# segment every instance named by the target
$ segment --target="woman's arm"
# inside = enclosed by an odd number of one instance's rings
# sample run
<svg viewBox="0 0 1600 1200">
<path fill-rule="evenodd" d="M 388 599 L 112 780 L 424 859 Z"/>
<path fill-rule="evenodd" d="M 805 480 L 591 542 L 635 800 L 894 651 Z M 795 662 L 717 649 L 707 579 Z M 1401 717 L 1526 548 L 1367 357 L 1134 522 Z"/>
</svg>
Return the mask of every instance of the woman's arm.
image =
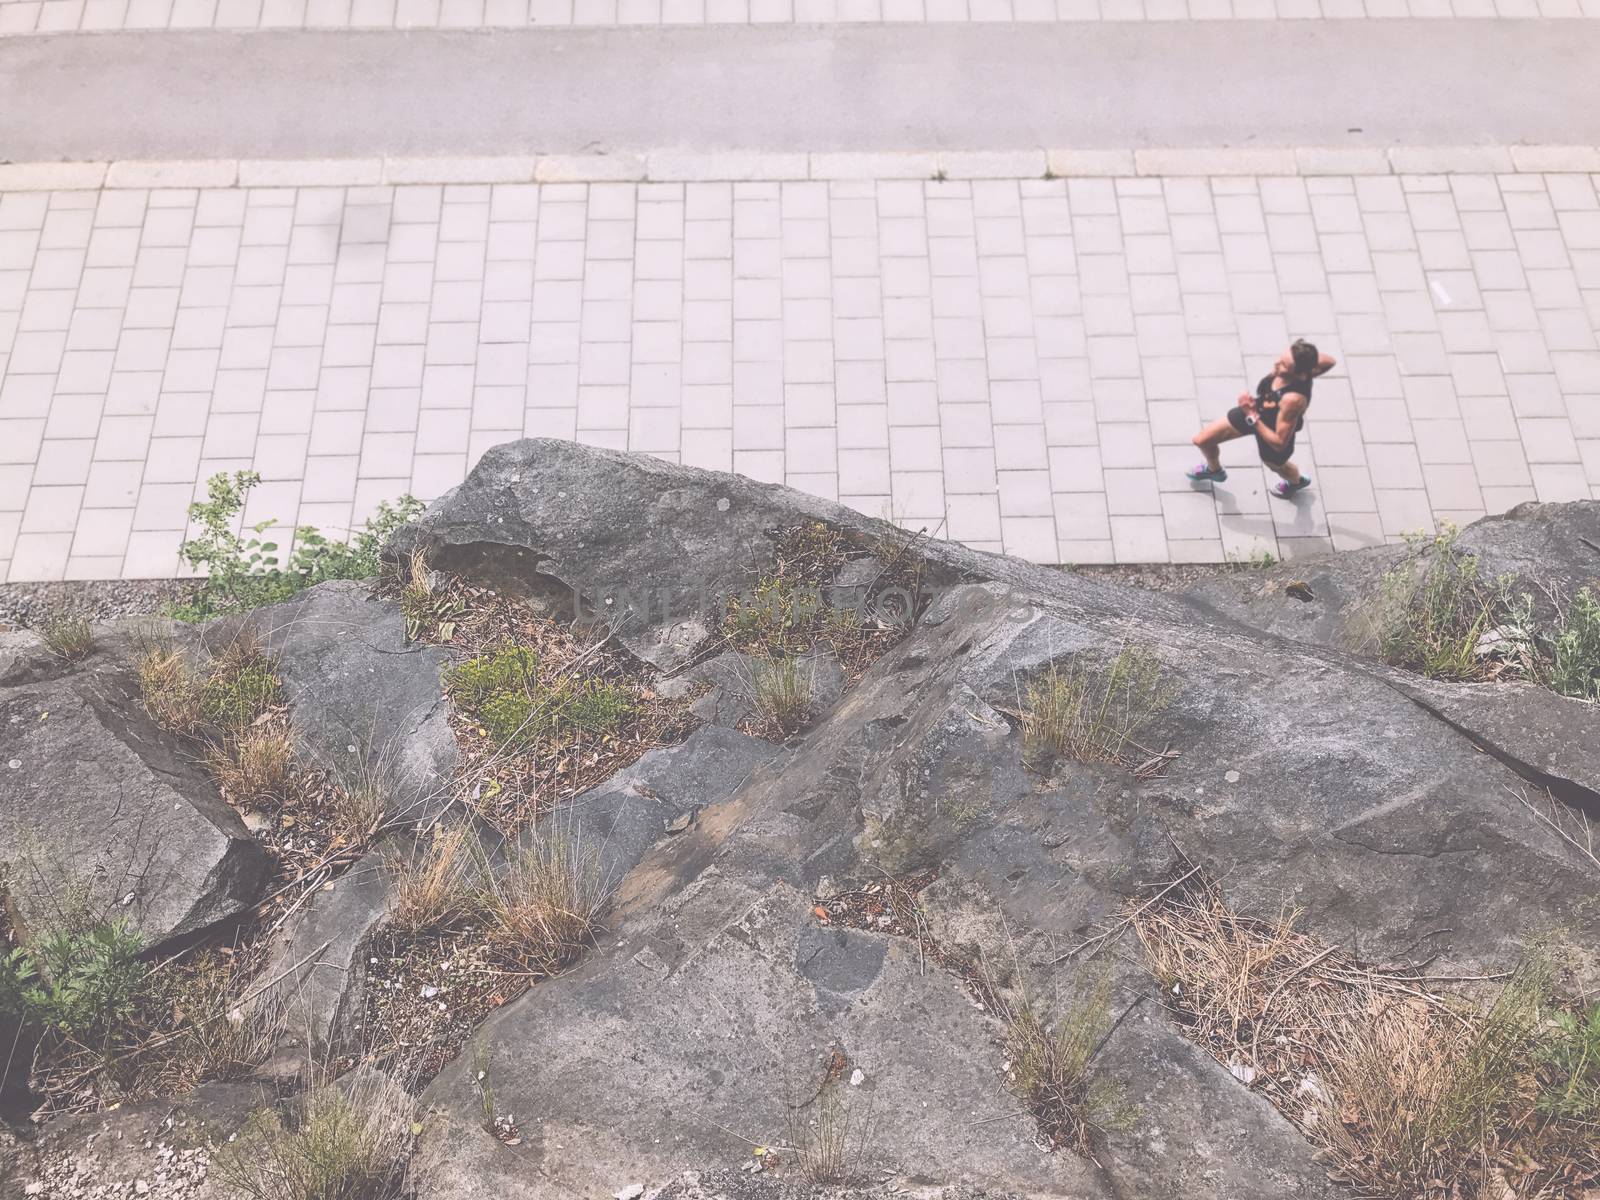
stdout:
<svg viewBox="0 0 1600 1200">
<path fill-rule="evenodd" d="M 1288 393 L 1282 399 L 1275 429 L 1258 422 L 1254 431 L 1260 439 L 1277 449 L 1283 448 L 1298 427 L 1299 420 L 1307 405 L 1306 397 L 1298 393 Z"/>
<path fill-rule="evenodd" d="M 1314 376 L 1319 376 L 1325 374 L 1337 365 L 1337 360 L 1330 355 L 1325 354 L 1321 354 L 1316 368 L 1313 373 Z"/>
</svg>

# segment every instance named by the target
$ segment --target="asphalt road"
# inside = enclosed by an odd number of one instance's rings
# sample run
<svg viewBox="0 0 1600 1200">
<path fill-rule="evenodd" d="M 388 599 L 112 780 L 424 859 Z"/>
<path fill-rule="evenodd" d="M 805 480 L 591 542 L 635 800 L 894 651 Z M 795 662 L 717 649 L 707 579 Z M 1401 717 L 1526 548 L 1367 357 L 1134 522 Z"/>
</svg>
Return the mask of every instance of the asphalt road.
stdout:
<svg viewBox="0 0 1600 1200">
<path fill-rule="evenodd" d="M 0 157 L 10 161 L 539 153 L 650 150 L 890 150 L 1329 145 L 1600 144 L 1600 21 L 1286 21 L 1010 24 L 385 32 L 210 32 L 0 38 Z"/>
</svg>

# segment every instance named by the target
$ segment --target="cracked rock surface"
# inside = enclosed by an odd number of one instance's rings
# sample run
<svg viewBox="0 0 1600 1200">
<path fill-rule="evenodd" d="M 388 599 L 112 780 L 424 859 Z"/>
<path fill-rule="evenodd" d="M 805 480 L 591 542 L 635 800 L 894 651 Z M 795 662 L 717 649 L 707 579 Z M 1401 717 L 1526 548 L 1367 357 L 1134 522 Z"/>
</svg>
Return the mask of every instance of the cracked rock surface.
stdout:
<svg viewBox="0 0 1600 1200">
<path fill-rule="evenodd" d="M 1533 938 L 1554 932 L 1574 949 L 1581 982 L 1600 983 L 1600 875 L 1517 797 L 1533 792 L 1582 809 L 1600 784 L 1598 709 L 1523 686 L 1438 684 L 1383 666 L 1342 640 L 1352 612 L 1396 557 L 1382 550 L 1224 577 L 1180 595 L 1134 590 L 933 541 L 917 541 L 926 605 L 902 639 L 780 747 L 731 728 L 714 691 L 687 741 L 649 753 L 555 815 L 599 851 L 613 896 L 598 943 L 581 962 L 493 1012 L 465 1052 L 428 1083 L 423 1200 L 533 1200 L 637 1194 L 649 1200 L 786 1200 L 810 1195 L 1235 1200 L 1338 1196 L 1307 1140 L 1264 1099 L 1186 1038 L 1132 945 L 1110 954 L 1113 1016 L 1096 1068 L 1121 1082 L 1137 1115 L 1105 1133 L 1092 1158 L 1042 1146 L 1036 1122 L 1007 1088 L 1007 1058 L 995 1005 L 955 963 L 998 968 L 1007 988 L 1058 1014 L 1084 970 L 1073 949 L 1119 926 L 1130 905 L 1192 869 L 1215 883 L 1231 908 L 1260 919 L 1299 909 L 1301 929 L 1362 958 L 1470 977 L 1509 970 Z M 773 564 L 775 532 L 820 519 L 872 556 L 894 540 L 881 523 L 785 489 L 557 441 L 502 445 L 390 544 L 388 554 L 532 594 L 554 614 L 600 614 L 666 689 L 688 679 L 718 686 L 714 639 L 727 595 L 750 589 Z M 421 794 L 442 793 L 455 763 L 437 680 L 446 651 L 406 646 L 397 610 L 356 587 L 334 585 L 302 595 L 272 625 L 302 739 L 335 759 L 358 716 L 398 745 Z M 1025 753 L 1019 715 L 1029 683 L 1054 667 L 1109 664 L 1129 644 L 1150 652 L 1169 700 L 1142 736 L 1155 767 L 1041 761 Z M 356 948 L 385 910 L 375 861 L 305 907 L 285 944 L 337 949 L 317 961 L 312 1023 L 333 1038 L 361 981 Z M 1540 565 L 1573 582 L 1600 572 L 1600 504 L 1523 509 L 1462 534 L 1485 558 Z M 857 1184 L 834 1193 L 760 1164 L 752 1149 L 787 1146 L 828 1070 L 851 1114 L 871 1116 Z M 919 932 L 827 921 L 822 899 L 917 876 Z M 73 731 L 106 727 L 93 699 L 65 677 L 14 683 L 0 701 L 56 704 Z M 482 1071 L 520 1133 L 511 1145 L 484 1130 Z M 174 928 L 195 904 L 194 883 L 150 899 Z M 108 743 L 153 780 L 157 752 L 107 732 Z M 1291 579 L 1310 581 L 1313 603 L 1282 596 Z M 217 828 L 196 794 L 184 819 Z M 13 721 L 0 737 L 38 739 Z"/>
</svg>

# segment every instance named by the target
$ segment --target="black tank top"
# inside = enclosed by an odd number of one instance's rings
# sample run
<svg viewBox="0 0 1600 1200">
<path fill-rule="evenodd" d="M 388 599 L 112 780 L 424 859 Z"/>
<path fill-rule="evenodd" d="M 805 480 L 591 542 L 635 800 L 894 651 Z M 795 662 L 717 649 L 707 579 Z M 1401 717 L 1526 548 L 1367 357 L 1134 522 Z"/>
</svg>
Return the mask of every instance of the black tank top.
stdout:
<svg viewBox="0 0 1600 1200">
<path fill-rule="evenodd" d="M 1297 379 L 1291 376 L 1285 386 L 1273 388 L 1275 374 L 1269 373 L 1259 381 L 1256 393 L 1258 420 L 1267 427 L 1275 430 L 1282 399 L 1285 394 L 1298 393 L 1306 397 L 1306 405 L 1296 426 L 1295 433 L 1304 423 L 1304 415 L 1309 409 L 1312 397 L 1313 383 L 1312 378 Z"/>
</svg>

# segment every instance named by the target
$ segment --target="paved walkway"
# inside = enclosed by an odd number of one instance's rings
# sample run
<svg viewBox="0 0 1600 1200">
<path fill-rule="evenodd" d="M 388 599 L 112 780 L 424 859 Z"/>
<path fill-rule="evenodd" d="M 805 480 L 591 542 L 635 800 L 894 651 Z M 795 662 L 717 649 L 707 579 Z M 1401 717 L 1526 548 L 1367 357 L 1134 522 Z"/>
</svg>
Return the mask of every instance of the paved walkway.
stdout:
<svg viewBox="0 0 1600 1200">
<path fill-rule="evenodd" d="M 429 498 L 457 482 L 484 447 L 525 433 L 575 438 L 785 482 L 978 545 L 1049 561 L 1202 559 L 1374 542 L 1527 500 L 1600 496 L 1600 203 L 1593 174 L 1455 175 L 310 187 L 11 192 L 0 195 L 0 554 L 11 579 L 172 573 L 188 500 L 209 473 L 251 466 L 266 477 L 248 516 L 342 528 L 406 489 Z M 1229 483 L 1197 491 L 1182 479 L 1196 425 L 1222 410 L 1294 334 L 1314 339 L 1342 362 L 1317 388 L 1302 460 L 1319 485 L 1292 505 L 1270 499 L 1248 446 L 1231 445 Z"/>
<path fill-rule="evenodd" d="M 1600 21 L 1311 22 L 779 28 L 380 33 L 183 33 L 0 39 L 0 159 L 181 159 L 703 152 L 1023 151 L 1040 148 L 1277 147 L 1365 148 L 1543 144 L 1600 146 Z M 1291 75 L 1257 66 L 1292 63 Z"/>
<path fill-rule="evenodd" d="M 1535 499 L 1600 496 L 1600 24 L 1584 21 L 1158 22 L 618 30 L 164 32 L 0 38 L 0 579 L 173 574 L 188 505 L 213 472 L 250 468 L 264 476 L 245 517 L 343 531 L 401 492 L 437 497 L 491 444 L 525 435 L 562 436 L 779 481 L 983 547 L 1056 562 L 1204 560 L 1370 544 Z M 1291 504 L 1272 499 L 1250 444 L 1230 444 L 1226 485 L 1190 486 L 1191 434 L 1230 404 L 1295 335 L 1311 338 L 1342 361 L 1319 385 L 1299 458 L 1317 484 Z M 33 24 L 310 21 L 327 7 L 45 0 Z M 416 16 L 358 1 L 330 12 L 356 23 Z M 450 19 L 522 20 L 489 0 Z M 1248 64 L 1295 62 L 1295 88 Z M 781 20 L 855 15 L 788 8 Z"/>
<path fill-rule="evenodd" d="M 1600 0 L 0 0 L 0 34 L 173 29 L 410 29 L 543 26 L 862 23 L 869 22 L 922 23 L 1271 19 L 1276 18 L 1600 18 Z"/>
</svg>

